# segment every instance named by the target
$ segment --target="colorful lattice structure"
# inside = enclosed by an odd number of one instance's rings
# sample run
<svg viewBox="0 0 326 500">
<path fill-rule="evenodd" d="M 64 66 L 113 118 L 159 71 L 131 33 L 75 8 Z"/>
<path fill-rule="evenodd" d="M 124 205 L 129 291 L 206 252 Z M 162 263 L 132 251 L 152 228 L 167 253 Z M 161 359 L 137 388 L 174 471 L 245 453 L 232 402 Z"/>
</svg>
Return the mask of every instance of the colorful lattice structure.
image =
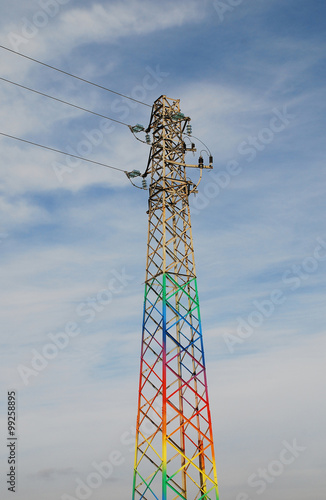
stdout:
<svg viewBox="0 0 326 500">
<path fill-rule="evenodd" d="M 192 143 L 189 149 L 184 141 L 188 137 L 184 132 L 190 120 L 180 112 L 179 101 L 162 96 L 154 103 L 150 124 L 146 133 L 152 132 L 153 142 L 146 174 L 150 174 L 149 201 L 149 223 L 140 376 L 133 492 L 133 499 L 156 500 L 175 500 L 180 498 L 186 500 L 218 500 L 218 493 L 211 419 L 208 395 L 205 362 L 195 267 L 189 204 L 189 196 L 197 187 L 186 177 L 186 167 L 208 168 L 201 161 L 199 165 L 185 165 L 185 150 L 195 150 Z"/>
</svg>

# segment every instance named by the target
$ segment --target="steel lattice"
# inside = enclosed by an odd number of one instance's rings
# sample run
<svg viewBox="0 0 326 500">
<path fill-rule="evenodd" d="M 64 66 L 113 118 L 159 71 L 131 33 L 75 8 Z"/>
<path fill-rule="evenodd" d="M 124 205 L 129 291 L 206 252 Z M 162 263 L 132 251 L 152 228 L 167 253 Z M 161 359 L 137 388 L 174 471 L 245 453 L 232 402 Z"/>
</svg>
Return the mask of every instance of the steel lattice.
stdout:
<svg viewBox="0 0 326 500">
<path fill-rule="evenodd" d="M 149 224 L 140 377 L 133 495 L 133 499 L 155 500 L 175 500 L 179 498 L 187 500 L 218 500 L 218 493 L 211 420 L 208 396 L 204 353 L 188 198 L 192 183 L 187 179 L 185 169 L 183 132 L 187 119 L 180 115 L 179 101 L 162 96 L 154 103 L 150 125 L 153 132 L 153 142 L 148 166 L 151 176 L 149 200 Z"/>
</svg>

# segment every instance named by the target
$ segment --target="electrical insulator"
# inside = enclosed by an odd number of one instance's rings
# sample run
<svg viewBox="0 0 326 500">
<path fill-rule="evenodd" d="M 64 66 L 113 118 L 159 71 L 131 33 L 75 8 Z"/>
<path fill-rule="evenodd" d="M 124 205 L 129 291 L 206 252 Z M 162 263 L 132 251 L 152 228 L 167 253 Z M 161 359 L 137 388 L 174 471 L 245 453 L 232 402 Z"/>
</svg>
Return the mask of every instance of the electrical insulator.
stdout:
<svg viewBox="0 0 326 500">
<path fill-rule="evenodd" d="M 134 170 L 130 172 L 128 172 L 126 173 L 128 177 L 129 178 L 133 178 L 137 177 L 141 175 L 141 172 L 138 170 Z"/>
<path fill-rule="evenodd" d="M 213 163 L 213 157 L 211 154 L 209 157 L 209 164 L 212 165 Z"/>
<path fill-rule="evenodd" d="M 143 178 L 142 181 L 142 188 L 146 190 L 147 190 L 147 183 L 146 179 Z"/>
<path fill-rule="evenodd" d="M 192 125 L 188 124 L 187 123 L 186 131 L 187 129 L 187 134 L 190 135 L 192 134 Z"/>
<path fill-rule="evenodd" d="M 172 115 L 172 120 L 174 121 L 178 121 L 183 119 L 184 118 L 184 114 L 180 112 L 178 112 Z"/>
<path fill-rule="evenodd" d="M 203 158 L 201 155 L 198 160 L 198 166 L 201 167 L 202 167 L 204 163 Z"/>
<path fill-rule="evenodd" d="M 136 124 L 135 126 L 131 127 L 131 131 L 135 133 L 136 133 L 140 132 L 144 130 L 144 126 L 143 126 L 140 124 Z"/>
<path fill-rule="evenodd" d="M 151 144 L 151 139 L 150 134 L 147 133 L 146 136 L 146 142 L 147 144 Z"/>
</svg>

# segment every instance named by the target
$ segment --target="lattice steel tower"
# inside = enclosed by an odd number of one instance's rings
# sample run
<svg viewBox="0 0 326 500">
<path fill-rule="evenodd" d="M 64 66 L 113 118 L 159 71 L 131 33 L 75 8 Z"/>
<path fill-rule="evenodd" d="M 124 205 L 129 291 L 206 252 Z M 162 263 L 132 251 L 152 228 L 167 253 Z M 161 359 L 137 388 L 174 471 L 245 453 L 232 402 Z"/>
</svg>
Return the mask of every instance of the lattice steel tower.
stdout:
<svg viewBox="0 0 326 500">
<path fill-rule="evenodd" d="M 153 140 L 146 174 L 150 175 L 149 200 L 149 221 L 141 359 L 133 492 L 133 499 L 155 500 L 209 500 L 218 499 L 218 492 L 211 420 L 208 396 L 202 333 L 195 267 L 189 204 L 189 194 L 196 190 L 196 186 L 186 177 L 186 167 L 208 168 L 200 157 L 198 165 L 185 165 L 185 151 L 194 151 L 194 143 L 188 148 L 184 142 L 185 130 L 189 130 L 189 119 L 180 112 L 179 101 L 162 96 L 153 105 L 151 118 L 147 133 L 152 132 Z"/>
</svg>

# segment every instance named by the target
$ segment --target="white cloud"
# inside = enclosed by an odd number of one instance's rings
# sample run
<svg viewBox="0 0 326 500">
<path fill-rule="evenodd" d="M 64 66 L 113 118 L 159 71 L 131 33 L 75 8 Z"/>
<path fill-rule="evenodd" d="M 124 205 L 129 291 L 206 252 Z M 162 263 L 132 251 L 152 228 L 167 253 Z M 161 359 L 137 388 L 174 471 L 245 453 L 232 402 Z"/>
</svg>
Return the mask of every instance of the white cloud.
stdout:
<svg viewBox="0 0 326 500">
<path fill-rule="evenodd" d="M 25 52 L 28 46 L 28 53 L 40 56 L 48 51 L 51 46 L 58 52 L 58 47 L 70 51 L 81 43 L 99 43 L 116 41 L 124 37 L 144 35 L 173 27 L 177 28 L 188 23 L 197 23 L 205 17 L 205 11 L 200 3 L 193 0 L 189 2 L 183 0 L 177 4 L 170 1 L 163 4 L 147 0 L 143 2 L 130 0 L 126 2 L 96 2 L 87 7 L 78 7 L 70 2 L 60 8 L 55 16 L 48 16 L 48 21 L 45 26 L 41 26 L 37 20 L 37 14 L 43 11 L 43 17 L 47 17 L 40 5 L 35 5 L 34 9 L 25 10 L 25 3 L 21 3 L 20 14 L 25 16 L 17 17 L 17 12 L 8 12 L 6 18 L 10 20 L 9 24 L 3 28 L 4 32 L 0 38 L 5 45 L 9 45 L 13 49 Z M 24 37 L 24 41 L 17 41 L 15 47 L 15 36 Z M 39 39 L 43 39 L 43 44 L 39 43 Z M 28 20 L 27 27 L 24 19 Z"/>
<path fill-rule="evenodd" d="M 65 13 L 62 17 L 62 22 L 65 27 L 67 37 L 78 42 L 82 39 L 88 41 L 92 40 L 97 41 L 112 40 L 127 36 L 135 35 L 142 35 L 173 27 L 178 27 L 187 23 L 197 21 L 203 17 L 203 13 L 198 3 L 194 1 L 188 2 L 183 1 L 176 4 L 173 2 L 167 2 L 163 5 L 158 2 L 137 2 L 133 1 L 124 4 L 118 3 L 102 5 L 100 4 L 95 4 L 89 9 L 78 8 L 72 9 Z M 84 38 L 87 32 L 87 39 Z"/>
<path fill-rule="evenodd" d="M 6 214 L 6 215 L 2 221 L 2 227 L 8 232 L 10 232 L 12 228 L 16 228 L 25 224 L 39 224 L 49 222 L 49 218 L 46 212 L 39 207 L 34 205 L 29 204 L 26 200 L 15 199 L 15 201 L 9 201 L 2 195 L 0 198 L 0 211 Z"/>
</svg>

